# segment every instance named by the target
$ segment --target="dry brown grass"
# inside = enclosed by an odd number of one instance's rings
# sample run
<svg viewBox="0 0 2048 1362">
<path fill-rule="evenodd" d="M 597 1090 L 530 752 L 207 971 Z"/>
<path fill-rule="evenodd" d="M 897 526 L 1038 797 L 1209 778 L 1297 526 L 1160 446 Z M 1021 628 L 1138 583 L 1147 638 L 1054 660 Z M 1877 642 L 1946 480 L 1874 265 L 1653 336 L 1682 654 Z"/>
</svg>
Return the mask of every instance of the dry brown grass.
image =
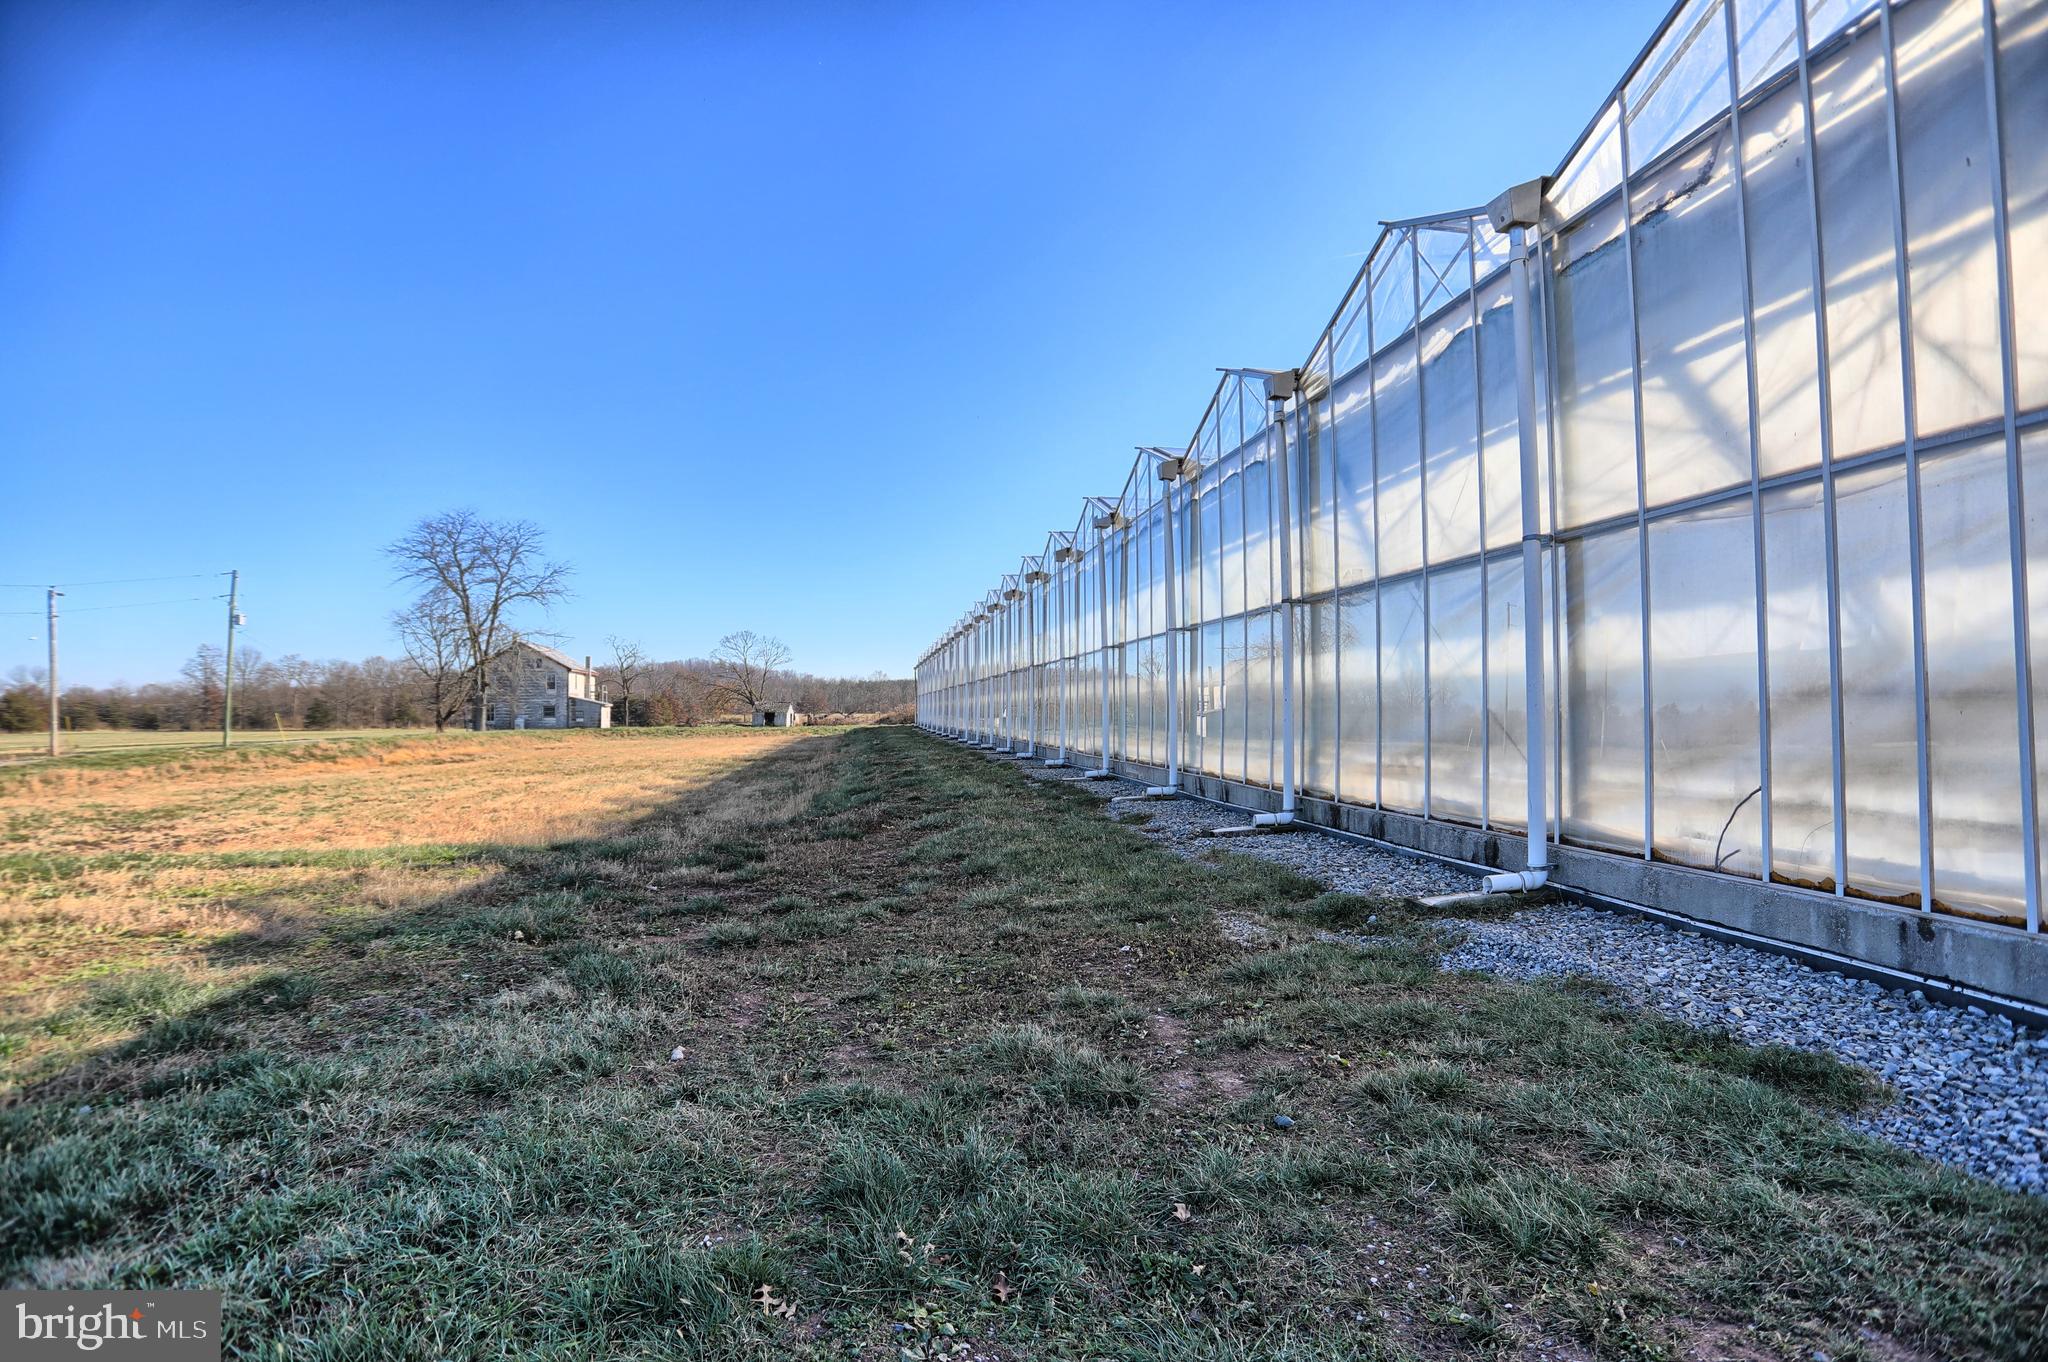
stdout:
<svg viewBox="0 0 2048 1362">
<path fill-rule="evenodd" d="M 193 853 L 265 850 L 282 847 L 375 848 L 414 843 L 540 843 L 596 833 L 625 822 L 800 735 L 788 731 L 713 731 L 619 741 L 598 733 L 491 735 L 483 740 L 423 738 L 317 764 L 281 760 L 222 767 L 195 761 L 172 768 L 57 772 L 25 790 L 0 792 L 0 820 L 30 810 L 44 816 L 31 837 L 0 839 L 0 851 Z"/>
<path fill-rule="evenodd" d="M 635 824 L 773 751 L 819 737 L 808 730 L 703 730 L 625 737 L 595 733 L 426 736 L 323 757 L 302 750 L 117 769 L 49 769 L 0 789 L 0 1059 L 54 1061 L 73 1048 L 49 1027 L 95 988 L 136 970 L 167 970 L 213 987 L 227 984 L 328 923 L 415 909 L 444 895 L 485 885 L 497 872 L 479 849 L 540 846 L 608 834 Z M 713 803 L 692 811 L 690 834 L 709 834 L 747 818 L 747 809 Z"/>
</svg>

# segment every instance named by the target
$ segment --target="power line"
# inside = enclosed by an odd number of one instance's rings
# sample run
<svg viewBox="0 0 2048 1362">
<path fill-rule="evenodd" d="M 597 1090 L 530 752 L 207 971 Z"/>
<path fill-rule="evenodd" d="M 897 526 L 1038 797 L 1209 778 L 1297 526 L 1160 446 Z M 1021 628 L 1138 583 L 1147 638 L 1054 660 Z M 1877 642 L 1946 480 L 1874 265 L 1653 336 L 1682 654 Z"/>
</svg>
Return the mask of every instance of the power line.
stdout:
<svg viewBox="0 0 2048 1362">
<path fill-rule="evenodd" d="M 43 590 L 49 587 L 72 588 L 103 585 L 130 584 L 227 576 L 230 572 L 222 571 L 124 579 L 103 579 L 94 581 L 39 583 L 0 583 L 0 588 Z"/>
<path fill-rule="evenodd" d="M 226 592 L 219 595 L 167 600 L 84 607 L 70 607 L 65 610 L 66 615 L 84 612 L 147 607 L 201 601 L 214 601 L 227 599 Z M 0 615 L 11 616 L 42 615 L 46 612 L 39 610 L 0 612 Z"/>
</svg>

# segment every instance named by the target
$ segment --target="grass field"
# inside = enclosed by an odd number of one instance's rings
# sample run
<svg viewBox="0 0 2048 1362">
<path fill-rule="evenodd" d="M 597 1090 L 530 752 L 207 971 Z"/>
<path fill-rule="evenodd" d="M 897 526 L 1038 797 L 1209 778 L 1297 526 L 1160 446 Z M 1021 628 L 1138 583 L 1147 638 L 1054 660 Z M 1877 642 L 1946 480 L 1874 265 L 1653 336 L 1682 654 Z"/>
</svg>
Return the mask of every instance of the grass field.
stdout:
<svg viewBox="0 0 2048 1362">
<path fill-rule="evenodd" d="M 61 749 L 66 756 L 119 752 L 215 748 L 220 746 L 220 732 L 113 730 L 88 730 L 61 734 Z M 393 729 L 267 731 L 261 729 L 235 732 L 234 747 L 256 747 L 277 744 L 394 737 Z M 0 760 L 44 757 L 48 749 L 47 731 L 24 733 L 0 733 Z"/>
<path fill-rule="evenodd" d="M 1436 932 L 1404 904 L 1339 897 L 1252 859 L 1176 860 L 1072 788 L 1045 786 L 910 729 L 458 736 L 127 765 L 26 768 L 0 778 L 5 1108 L 0 1111 L 0 1278 L 13 1285 L 196 1285 L 226 1292 L 231 1355 L 252 1358 L 1420 1359 L 1449 1357 L 1953 1359 L 2038 1357 L 2048 1326 L 2048 1209 L 1850 1133 L 1834 1115 L 1877 1098 L 1871 1079 L 1826 1060 L 1623 1014 L 1586 989 L 1440 974 Z M 1224 939 L 1219 914 L 1268 929 L 1251 947 Z M 1364 950 L 1316 940 L 1327 925 L 1365 934 Z"/>
</svg>

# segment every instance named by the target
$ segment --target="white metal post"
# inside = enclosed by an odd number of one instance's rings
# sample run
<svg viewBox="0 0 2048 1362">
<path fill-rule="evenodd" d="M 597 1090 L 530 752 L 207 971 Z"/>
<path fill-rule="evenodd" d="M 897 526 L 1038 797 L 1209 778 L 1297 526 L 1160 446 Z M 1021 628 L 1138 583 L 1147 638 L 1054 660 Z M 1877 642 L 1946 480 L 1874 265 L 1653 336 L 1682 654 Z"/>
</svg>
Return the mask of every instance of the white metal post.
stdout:
<svg viewBox="0 0 2048 1362">
<path fill-rule="evenodd" d="M 1524 626 L 1527 871 L 1531 877 L 1547 877 L 1547 765 L 1542 581 L 1543 557 L 1535 409 L 1535 322 L 1529 260 L 1535 245 L 1525 227 L 1516 226 L 1510 236 L 1516 366 Z"/>
<path fill-rule="evenodd" d="M 1015 649 L 1014 610 L 1006 590 L 1004 603 L 1000 607 L 1001 648 L 1003 671 L 1002 703 L 999 753 L 1014 752 L 1015 706 Z"/>
<path fill-rule="evenodd" d="M 1027 758 L 1036 757 L 1036 737 L 1038 721 L 1038 625 L 1036 609 L 1037 599 L 1036 569 L 1025 576 L 1025 615 L 1027 696 L 1026 703 L 1027 716 L 1022 755 Z"/>
<path fill-rule="evenodd" d="M 1282 676 L 1282 815 L 1292 817 L 1297 801 L 1297 721 L 1295 687 L 1295 628 L 1292 562 L 1294 542 L 1288 444 L 1285 424 L 1288 419 L 1286 398 L 1270 396 L 1271 423 L 1278 436 L 1280 449 L 1276 470 L 1277 518 Z"/>
<path fill-rule="evenodd" d="M 1170 791 L 1180 791 L 1180 560 L 1176 556 L 1174 536 L 1174 488 L 1179 484 L 1187 465 L 1181 465 L 1165 483 L 1165 493 L 1161 498 L 1161 517 L 1165 522 L 1165 781 Z"/>
<path fill-rule="evenodd" d="M 2002 417 L 2008 472 L 2008 525 L 2020 758 L 2021 826 L 2024 857 L 2025 923 L 2030 933 L 2041 930 L 2038 801 L 2024 482 L 2016 425 L 2016 348 L 2013 280 L 1997 58 L 1996 7 L 1992 0 L 1983 0 L 1981 11 L 1990 146 L 1988 160 L 1992 184 L 1993 234 L 1998 283 Z"/>
<path fill-rule="evenodd" d="M 1800 103 L 1806 146 L 1803 158 L 1809 213 L 1811 283 L 1816 339 L 1822 506 L 1830 677 L 1830 703 L 1833 893 L 1840 898 L 1847 893 L 1847 826 L 1841 621 L 1841 590 L 1835 486 L 1830 329 L 1826 303 L 1826 255 L 1820 227 L 1821 201 L 1816 157 L 1818 137 L 1811 78 L 1811 53 L 1806 11 L 1804 4 L 1792 7 L 1798 50 Z"/>
<path fill-rule="evenodd" d="M 1097 568 L 1100 613 L 1097 632 L 1098 654 L 1099 658 L 1101 727 L 1101 764 L 1090 776 L 1105 777 L 1113 775 L 1110 739 L 1111 719 L 1109 700 L 1109 543 L 1115 528 L 1116 514 L 1112 508 L 1096 518 L 1098 563 Z"/>
<path fill-rule="evenodd" d="M 1059 731 L 1057 757 L 1054 765 L 1065 767 L 1068 762 L 1068 698 L 1069 676 L 1072 666 L 1072 649 L 1070 633 L 1072 609 L 1069 593 L 1061 588 L 1056 575 L 1054 594 L 1056 609 L 1059 667 Z M 1056 557 L 1056 564 L 1065 568 L 1067 578 L 1074 578 L 1072 547 L 1068 546 L 1058 551 L 1065 557 Z"/>
<path fill-rule="evenodd" d="M 1004 691 L 997 702 L 995 750 L 1010 753 L 1010 683 L 1014 677 L 1014 648 L 1010 639 L 1010 605 L 1007 601 L 995 607 L 995 646 L 1001 655 L 1001 666 L 1004 670 Z"/>
</svg>

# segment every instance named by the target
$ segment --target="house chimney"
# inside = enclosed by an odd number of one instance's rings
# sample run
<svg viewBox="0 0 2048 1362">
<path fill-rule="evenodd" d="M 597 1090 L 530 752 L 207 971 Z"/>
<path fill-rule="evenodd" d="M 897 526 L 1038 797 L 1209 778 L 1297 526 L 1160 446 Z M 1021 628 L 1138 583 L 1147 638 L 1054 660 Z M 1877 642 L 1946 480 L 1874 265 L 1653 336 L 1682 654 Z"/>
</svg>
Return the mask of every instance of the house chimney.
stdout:
<svg viewBox="0 0 2048 1362">
<path fill-rule="evenodd" d="M 586 672 L 593 670 L 591 664 L 591 655 L 586 655 L 584 669 Z"/>
</svg>

